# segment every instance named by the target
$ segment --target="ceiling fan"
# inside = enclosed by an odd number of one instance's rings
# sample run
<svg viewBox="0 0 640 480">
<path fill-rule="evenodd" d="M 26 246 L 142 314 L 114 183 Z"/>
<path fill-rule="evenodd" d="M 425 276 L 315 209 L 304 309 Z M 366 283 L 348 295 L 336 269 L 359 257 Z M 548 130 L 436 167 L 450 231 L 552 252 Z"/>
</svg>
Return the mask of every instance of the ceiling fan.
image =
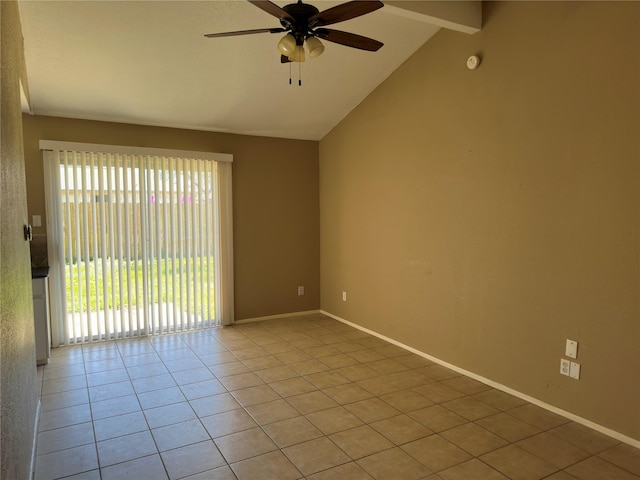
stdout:
<svg viewBox="0 0 640 480">
<path fill-rule="evenodd" d="M 383 7 L 383 2 L 376 0 L 357 0 L 344 3 L 320 12 L 315 6 L 300 1 L 281 7 L 268 0 L 247 0 L 251 3 L 266 12 L 278 18 L 282 27 L 206 34 L 205 37 L 212 38 L 263 33 L 282 33 L 287 32 L 278 43 L 282 63 L 305 61 L 305 45 L 310 59 L 323 54 L 324 46 L 320 39 L 358 49 L 369 51 L 378 51 L 384 44 L 374 39 L 351 33 L 323 27 L 365 15 Z"/>
</svg>

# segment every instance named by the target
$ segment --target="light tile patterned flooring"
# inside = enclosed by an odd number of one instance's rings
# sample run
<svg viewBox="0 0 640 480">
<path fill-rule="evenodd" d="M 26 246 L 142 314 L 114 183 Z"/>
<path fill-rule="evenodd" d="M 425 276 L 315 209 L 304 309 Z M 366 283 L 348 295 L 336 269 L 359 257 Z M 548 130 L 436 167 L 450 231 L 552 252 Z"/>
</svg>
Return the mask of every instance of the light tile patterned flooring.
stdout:
<svg viewBox="0 0 640 480">
<path fill-rule="evenodd" d="M 64 478 L 89 480 L 134 479 L 247 480 L 330 479 L 541 480 L 640 480 L 640 451 L 606 436 L 464 376 L 320 314 L 195 332 L 54 349 L 50 364 L 39 371 L 42 379 L 42 408 L 37 445 L 36 480 Z"/>
</svg>

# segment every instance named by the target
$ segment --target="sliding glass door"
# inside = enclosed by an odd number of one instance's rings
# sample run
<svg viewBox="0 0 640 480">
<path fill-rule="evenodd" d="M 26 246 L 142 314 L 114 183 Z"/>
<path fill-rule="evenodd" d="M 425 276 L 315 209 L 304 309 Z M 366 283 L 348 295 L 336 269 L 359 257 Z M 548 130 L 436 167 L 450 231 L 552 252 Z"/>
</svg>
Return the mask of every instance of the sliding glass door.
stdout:
<svg viewBox="0 0 640 480">
<path fill-rule="evenodd" d="M 221 251 L 229 252 L 229 233 L 221 239 L 221 221 L 230 229 L 229 195 L 221 195 L 230 185 L 230 163 L 193 158 L 63 150 L 46 151 L 48 238 L 51 268 L 51 281 L 60 291 L 52 311 L 54 345 L 88 342 L 202 328 L 220 323 L 225 295 L 219 284 L 225 282 L 223 271 L 229 269 L 229 258 L 221 259 Z"/>
</svg>

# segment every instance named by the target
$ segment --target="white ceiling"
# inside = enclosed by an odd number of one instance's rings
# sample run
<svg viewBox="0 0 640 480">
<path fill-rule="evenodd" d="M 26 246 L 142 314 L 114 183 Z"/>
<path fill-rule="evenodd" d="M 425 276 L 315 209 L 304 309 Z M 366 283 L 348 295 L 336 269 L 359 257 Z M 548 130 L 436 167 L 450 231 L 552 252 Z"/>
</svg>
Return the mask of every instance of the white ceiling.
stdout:
<svg viewBox="0 0 640 480">
<path fill-rule="evenodd" d="M 278 27 L 278 20 L 246 1 L 41 1 L 21 0 L 19 4 L 25 45 L 25 55 L 31 111 L 36 114 L 289 138 L 320 140 L 374 89 L 440 28 L 388 5 L 376 12 L 329 27 L 374 38 L 386 44 L 377 53 L 367 52 L 327 42 L 324 55 L 301 64 L 292 64 L 293 85 L 289 85 L 289 64 L 281 64 L 277 44 L 281 34 L 263 34 L 209 39 L 202 36 L 206 33 Z M 311 2 L 322 10 L 342 3 L 317 0 Z M 299 65 L 301 66 L 302 86 L 297 85 Z M 275 1 L 280 7 L 291 2 Z"/>
</svg>

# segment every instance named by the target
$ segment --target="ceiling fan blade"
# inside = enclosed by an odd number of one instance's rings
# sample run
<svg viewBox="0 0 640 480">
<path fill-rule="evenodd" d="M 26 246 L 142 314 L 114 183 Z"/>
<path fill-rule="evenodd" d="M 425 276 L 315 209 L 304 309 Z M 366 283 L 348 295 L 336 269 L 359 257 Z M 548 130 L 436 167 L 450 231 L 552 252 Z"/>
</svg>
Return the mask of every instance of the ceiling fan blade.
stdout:
<svg viewBox="0 0 640 480">
<path fill-rule="evenodd" d="M 355 34 L 347 32 L 329 29 L 319 28 L 312 33 L 319 38 L 350 47 L 368 51 L 377 51 L 384 45 L 383 43 L 373 39 Z"/>
<path fill-rule="evenodd" d="M 266 12 L 280 19 L 285 19 L 292 23 L 295 21 L 293 17 L 283 9 L 269 0 L 247 0 L 251 3 Z"/>
<path fill-rule="evenodd" d="M 287 56 L 281 55 L 281 60 L 280 58 L 281 63 L 291 63 L 292 61 Z"/>
<path fill-rule="evenodd" d="M 203 36 L 210 38 L 224 37 L 233 36 L 254 34 L 263 33 L 279 33 L 287 31 L 283 28 L 265 28 L 263 29 L 258 29 L 248 30 L 229 32 L 216 33 L 206 34 Z"/>
<path fill-rule="evenodd" d="M 370 13 L 384 6 L 383 2 L 376 0 L 355 0 L 328 9 L 310 17 L 308 22 L 310 27 L 329 25 L 344 21 Z"/>
</svg>

